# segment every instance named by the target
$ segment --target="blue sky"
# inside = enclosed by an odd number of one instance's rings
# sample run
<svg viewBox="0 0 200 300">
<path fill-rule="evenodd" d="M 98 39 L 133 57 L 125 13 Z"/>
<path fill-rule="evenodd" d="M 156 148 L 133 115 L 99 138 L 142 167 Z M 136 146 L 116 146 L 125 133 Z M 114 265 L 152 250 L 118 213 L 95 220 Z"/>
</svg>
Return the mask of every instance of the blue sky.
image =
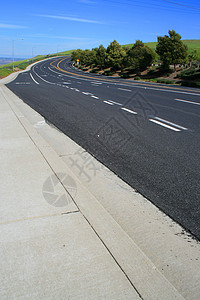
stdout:
<svg viewBox="0 0 200 300">
<path fill-rule="evenodd" d="M 34 0 L 30 1 L 26 0 L 22 0 L 17 1 L 10 0 L 1 2 L 0 35 L 0 56 L 12 57 L 12 41 L 14 39 L 15 57 L 31 57 L 32 55 L 45 54 L 80 48 L 83 49 L 90 49 L 98 46 L 102 44 L 106 46 L 115 39 L 121 44 L 134 43 L 138 38 L 144 42 L 150 42 L 157 41 L 157 36 L 167 34 L 169 29 L 174 29 L 181 35 L 183 39 L 200 39 L 200 4 L 198 0 L 140 0 L 106 0 L 70 0 L 66 1 L 62 0 Z M 18 40 L 21 38 L 25 40 Z"/>
</svg>

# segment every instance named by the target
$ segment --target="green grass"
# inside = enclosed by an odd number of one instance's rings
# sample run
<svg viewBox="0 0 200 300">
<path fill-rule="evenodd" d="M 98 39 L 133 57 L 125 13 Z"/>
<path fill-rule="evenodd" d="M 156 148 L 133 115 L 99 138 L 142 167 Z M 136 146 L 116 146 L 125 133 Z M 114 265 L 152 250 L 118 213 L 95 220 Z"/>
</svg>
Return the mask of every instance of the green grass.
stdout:
<svg viewBox="0 0 200 300">
<path fill-rule="evenodd" d="M 59 52 L 58 55 L 71 55 L 74 50 L 67 50 L 69 51 Z"/>
<path fill-rule="evenodd" d="M 2 65 L 1 64 L 0 69 L 7 68 L 11 68 L 12 70 L 13 63 L 9 63 L 9 64 Z M 14 62 L 14 66 L 16 67 L 20 64 L 25 63 L 28 61 L 26 60 L 20 60 L 22 61 L 18 61 Z"/>
<path fill-rule="evenodd" d="M 11 74 L 12 73 L 12 69 L 2 68 L 0 70 L 0 78 L 3 78 Z"/>
<path fill-rule="evenodd" d="M 183 40 L 184 44 L 187 45 L 189 53 L 190 52 L 194 51 L 192 50 L 197 50 L 197 52 L 200 52 L 200 40 Z"/>
<path fill-rule="evenodd" d="M 198 53 L 200 53 L 200 40 L 182 40 L 184 44 L 188 47 L 188 51 L 189 53 L 195 50 L 197 50 Z M 157 42 L 151 42 L 147 43 L 143 43 L 153 50 L 157 49 L 156 48 Z M 126 45 L 123 46 L 130 48 L 134 45 L 133 44 L 130 44 Z"/>
</svg>

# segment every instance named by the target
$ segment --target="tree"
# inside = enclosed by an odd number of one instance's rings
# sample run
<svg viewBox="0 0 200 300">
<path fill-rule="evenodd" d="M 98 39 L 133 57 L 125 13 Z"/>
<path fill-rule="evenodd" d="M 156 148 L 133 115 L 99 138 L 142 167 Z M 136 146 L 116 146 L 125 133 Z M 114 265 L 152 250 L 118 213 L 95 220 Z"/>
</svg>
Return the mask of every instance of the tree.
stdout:
<svg viewBox="0 0 200 300">
<path fill-rule="evenodd" d="M 191 67 L 193 62 L 195 61 L 199 61 L 200 59 L 200 57 L 197 51 L 198 50 L 193 50 L 188 56 L 189 64 L 190 62 L 190 67 Z"/>
<path fill-rule="evenodd" d="M 78 50 L 73 51 L 71 56 L 71 60 L 75 62 L 77 61 L 78 58 L 80 62 L 81 60 L 81 58 L 83 50 L 79 49 L 76 49 Z"/>
<path fill-rule="evenodd" d="M 104 45 L 101 45 L 97 48 L 93 49 L 95 52 L 95 62 L 96 66 L 100 68 L 101 69 L 103 69 L 105 66 L 107 54 L 106 53 L 106 49 L 102 46 Z"/>
<path fill-rule="evenodd" d="M 95 59 L 96 53 L 93 49 L 92 51 L 87 49 L 85 50 L 81 50 L 79 49 L 74 51 L 73 50 L 71 58 L 73 61 L 77 61 L 77 59 L 79 59 L 79 63 L 84 66 L 89 66 L 95 63 Z"/>
<path fill-rule="evenodd" d="M 135 44 L 132 47 L 132 48 L 127 51 L 127 54 L 124 60 L 124 66 L 126 67 L 130 67 L 138 72 L 140 72 L 146 70 L 148 66 L 150 66 L 155 58 L 155 52 L 149 48 L 150 47 L 145 46 L 143 42 L 139 40 L 137 40 Z"/>
<path fill-rule="evenodd" d="M 86 50 L 83 51 L 81 55 L 80 60 L 81 64 L 85 66 L 89 66 L 93 64 L 95 61 L 95 57 L 96 55 L 95 51 L 86 49 Z"/>
<path fill-rule="evenodd" d="M 156 49 L 156 51 L 160 57 L 163 63 L 164 68 L 169 68 L 169 65 L 172 64 L 174 65 L 174 69 L 176 72 L 176 64 L 183 63 L 187 62 L 186 61 L 187 55 L 187 46 L 183 44 L 181 40 L 181 36 L 173 30 L 169 30 L 169 36 L 165 35 L 164 37 L 160 36 L 158 38 L 158 43 Z"/>
<path fill-rule="evenodd" d="M 108 67 L 112 67 L 113 70 L 117 70 L 121 69 L 122 65 L 123 58 L 125 57 L 126 53 L 126 52 L 123 48 L 123 47 L 119 45 L 119 44 L 115 39 L 114 41 L 110 43 L 110 44 L 107 48 L 106 52 L 107 54 L 106 62 Z"/>
</svg>

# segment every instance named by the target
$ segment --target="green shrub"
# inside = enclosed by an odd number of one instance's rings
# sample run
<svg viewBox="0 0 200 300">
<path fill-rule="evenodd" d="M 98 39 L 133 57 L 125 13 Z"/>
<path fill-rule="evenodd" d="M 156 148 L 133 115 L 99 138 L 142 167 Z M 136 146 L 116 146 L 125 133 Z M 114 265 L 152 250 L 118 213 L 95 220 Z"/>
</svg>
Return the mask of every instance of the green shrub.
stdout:
<svg viewBox="0 0 200 300">
<path fill-rule="evenodd" d="M 134 80 L 138 80 L 142 79 L 138 76 L 134 77 Z"/>
<path fill-rule="evenodd" d="M 98 70 L 97 69 L 94 69 L 90 70 L 90 73 L 98 73 Z"/>
<path fill-rule="evenodd" d="M 105 71 L 102 75 L 108 76 L 112 76 L 114 73 L 115 72 L 109 71 Z"/>
<path fill-rule="evenodd" d="M 185 74 L 180 77 L 181 79 L 188 80 L 195 80 L 200 79 L 200 71 L 198 71 L 194 72 L 195 73 L 188 75 L 190 74 Z"/>
<path fill-rule="evenodd" d="M 166 80 L 165 83 L 168 84 L 175 84 L 175 81 L 173 80 Z"/>
<path fill-rule="evenodd" d="M 181 84 L 183 86 L 192 87 L 196 88 L 200 88 L 200 81 L 192 82 L 194 81 L 182 81 Z"/>
<path fill-rule="evenodd" d="M 157 76 L 156 73 L 157 75 L 158 71 L 157 69 L 152 69 L 148 71 L 148 76 Z"/>
<path fill-rule="evenodd" d="M 174 80 L 162 79 L 157 79 L 157 83 L 171 84 L 174 84 Z"/>
<path fill-rule="evenodd" d="M 186 70 L 181 72 L 182 73 L 177 74 L 178 79 L 179 78 L 182 78 L 182 80 L 184 76 L 193 75 L 195 73 L 195 69 L 196 68 L 192 67 Z"/>
<path fill-rule="evenodd" d="M 159 69 L 160 73 L 171 73 L 174 71 L 170 69 L 169 66 L 166 66 L 162 64 L 163 65 L 160 65 Z"/>
<path fill-rule="evenodd" d="M 149 79 L 150 82 L 154 82 L 157 83 L 157 79 Z"/>
<path fill-rule="evenodd" d="M 131 77 L 130 74 L 126 73 L 125 74 L 121 74 L 120 77 L 126 79 L 126 78 L 130 78 Z"/>
<path fill-rule="evenodd" d="M 153 74 L 157 72 L 157 70 L 156 69 L 152 69 L 148 71 L 148 74 Z"/>
</svg>

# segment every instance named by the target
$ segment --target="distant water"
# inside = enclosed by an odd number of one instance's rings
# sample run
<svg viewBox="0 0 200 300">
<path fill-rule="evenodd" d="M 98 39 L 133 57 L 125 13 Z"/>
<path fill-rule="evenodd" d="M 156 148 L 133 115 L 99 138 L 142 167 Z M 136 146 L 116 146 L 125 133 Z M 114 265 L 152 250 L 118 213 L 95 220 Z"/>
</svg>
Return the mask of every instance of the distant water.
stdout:
<svg viewBox="0 0 200 300">
<path fill-rule="evenodd" d="M 7 63 L 12 63 L 12 58 L 8 58 L 0 57 L 0 65 L 9 64 Z M 23 60 L 23 58 L 15 58 L 15 61 Z"/>
</svg>

